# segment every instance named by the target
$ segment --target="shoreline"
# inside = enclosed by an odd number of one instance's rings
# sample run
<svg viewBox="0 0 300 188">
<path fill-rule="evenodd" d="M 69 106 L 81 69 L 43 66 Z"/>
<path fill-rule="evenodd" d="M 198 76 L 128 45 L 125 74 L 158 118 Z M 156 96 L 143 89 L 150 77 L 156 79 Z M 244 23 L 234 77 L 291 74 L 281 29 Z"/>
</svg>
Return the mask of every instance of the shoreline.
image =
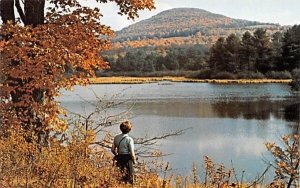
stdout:
<svg viewBox="0 0 300 188">
<path fill-rule="evenodd" d="M 279 83 L 288 84 L 292 82 L 292 79 L 236 79 L 232 80 L 226 79 L 197 79 L 182 77 L 177 77 L 165 76 L 163 77 L 104 77 L 90 78 L 89 80 L 89 84 L 138 84 L 153 83 L 165 81 L 168 82 L 179 82 L 200 83 L 206 83 L 225 84 L 253 84 L 274 83 Z"/>
</svg>

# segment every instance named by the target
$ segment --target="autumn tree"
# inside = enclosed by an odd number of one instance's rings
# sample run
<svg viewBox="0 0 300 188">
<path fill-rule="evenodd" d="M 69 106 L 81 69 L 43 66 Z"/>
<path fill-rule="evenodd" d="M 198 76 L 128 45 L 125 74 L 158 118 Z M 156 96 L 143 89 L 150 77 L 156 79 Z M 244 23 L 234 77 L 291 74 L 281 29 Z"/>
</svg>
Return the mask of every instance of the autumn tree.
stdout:
<svg viewBox="0 0 300 188">
<path fill-rule="evenodd" d="M 122 1 L 116 0 L 94 0 L 96 7 L 94 8 L 82 6 L 80 0 L 25 0 L 20 2 L 19 0 L 1 0 L 1 16 L 2 20 L 0 49 L 1 53 L 0 76 L 1 74 L 0 97 L 1 101 L 0 116 L 2 132 L 10 128 L 25 130 L 28 140 L 35 139 L 39 140 L 51 130 L 65 130 L 66 124 L 58 117 L 62 112 L 54 99 L 59 93 L 62 88 L 68 89 L 77 84 L 83 84 L 87 83 L 87 79 L 95 75 L 95 70 L 109 68 L 108 64 L 99 56 L 99 52 L 110 48 L 110 39 L 113 34 L 113 32 L 109 26 L 101 24 L 101 13 L 99 8 L 102 3 L 115 2 L 119 7 L 119 14 L 123 15 L 127 15 L 129 19 L 137 18 L 139 10 L 155 8 L 153 0 Z M 19 13 L 21 22 L 15 17 L 15 9 Z M 49 4 L 49 7 L 45 8 L 45 4 Z"/>
</svg>

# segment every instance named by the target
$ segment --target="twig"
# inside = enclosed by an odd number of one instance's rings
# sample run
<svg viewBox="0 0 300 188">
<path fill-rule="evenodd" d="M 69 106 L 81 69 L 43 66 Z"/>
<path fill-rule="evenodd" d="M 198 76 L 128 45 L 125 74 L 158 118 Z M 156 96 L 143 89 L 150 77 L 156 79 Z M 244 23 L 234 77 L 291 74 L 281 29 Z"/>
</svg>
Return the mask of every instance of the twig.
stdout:
<svg viewBox="0 0 300 188">
<path fill-rule="evenodd" d="M 256 180 L 250 185 L 245 188 L 249 188 L 258 183 L 259 183 L 264 176 L 270 168 L 272 166 L 270 163 L 265 170 L 261 175 L 261 176 L 258 177 L 257 180 Z"/>
<path fill-rule="evenodd" d="M 234 175 L 235 179 L 237 183 L 238 185 L 239 183 L 236 173 L 235 172 L 235 170 L 233 165 L 233 161 L 231 159 L 231 164 Z"/>
</svg>

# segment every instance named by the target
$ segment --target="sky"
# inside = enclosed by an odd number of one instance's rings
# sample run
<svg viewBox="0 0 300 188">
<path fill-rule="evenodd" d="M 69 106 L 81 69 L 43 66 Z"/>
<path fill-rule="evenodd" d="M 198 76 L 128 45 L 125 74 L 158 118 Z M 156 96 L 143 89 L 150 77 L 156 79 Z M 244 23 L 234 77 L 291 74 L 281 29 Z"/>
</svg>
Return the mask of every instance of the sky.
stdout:
<svg viewBox="0 0 300 188">
<path fill-rule="evenodd" d="M 252 21 L 257 21 L 271 23 L 278 23 L 281 25 L 289 25 L 300 24 L 300 0 L 156 0 L 156 9 L 151 11 L 141 11 L 139 18 L 133 21 L 131 20 L 127 20 L 125 16 L 121 16 L 117 14 L 118 8 L 114 3 L 110 3 L 103 5 L 101 5 L 100 9 L 103 14 L 102 22 L 107 25 L 109 25 L 116 31 L 128 26 L 138 21 L 149 18 L 153 16 L 162 11 L 174 8 L 198 8 L 203 9 L 209 11 L 213 13 L 221 14 L 229 17 L 234 18 L 244 19 Z M 88 4 L 90 2 L 85 2 Z"/>
<path fill-rule="evenodd" d="M 251 21 L 256 21 L 268 23 L 277 23 L 281 25 L 289 25 L 300 24 L 300 0 L 155 0 L 156 9 L 149 11 L 147 10 L 139 12 L 139 18 L 134 20 L 128 20 L 125 16 L 121 16 L 117 14 L 118 8 L 115 3 L 109 3 L 100 5 L 94 1 L 90 0 L 78 0 L 82 3 L 87 6 L 93 7 L 97 6 L 101 11 L 103 15 L 102 22 L 104 24 L 111 26 L 112 29 L 116 31 L 128 26 L 141 20 L 149 18 L 165 10 L 176 8 L 198 8 L 206 10 L 217 14 L 221 14 L 228 17 L 241 19 L 245 19 Z"/>
</svg>

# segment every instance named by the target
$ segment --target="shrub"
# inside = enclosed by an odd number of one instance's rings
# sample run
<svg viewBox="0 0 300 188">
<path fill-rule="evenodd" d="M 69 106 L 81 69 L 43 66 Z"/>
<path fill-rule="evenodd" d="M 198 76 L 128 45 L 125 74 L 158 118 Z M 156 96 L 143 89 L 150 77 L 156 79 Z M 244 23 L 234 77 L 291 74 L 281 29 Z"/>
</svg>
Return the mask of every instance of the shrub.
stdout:
<svg viewBox="0 0 300 188">
<path fill-rule="evenodd" d="M 299 147 L 299 143 L 300 139 L 299 134 L 295 134 L 293 135 L 286 135 L 281 137 L 282 142 L 284 146 L 279 146 L 274 143 L 266 143 L 266 148 L 267 146 L 268 151 L 270 151 L 274 158 L 274 163 L 275 171 L 276 177 L 275 175 L 275 180 L 280 180 L 286 184 L 288 188 L 292 186 L 294 184 L 296 188 L 297 182 L 298 180 L 299 182 L 299 166 L 300 162 Z"/>
<path fill-rule="evenodd" d="M 300 79 L 300 67 L 299 69 L 295 69 L 292 71 L 292 75 L 293 79 Z"/>
<path fill-rule="evenodd" d="M 236 75 L 233 74 L 225 71 L 224 72 L 220 72 L 216 74 L 211 76 L 211 78 L 216 79 L 236 79 Z"/>
<path fill-rule="evenodd" d="M 195 71 L 190 73 L 191 74 L 189 74 L 185 76 L 189 78 L 202 79 L 210 79 L 212 72 L 212 71 L 208 69 L 204 69 L 204 70 Z"/>
<path fill-rule="evenodd" d="M 280 72 L 275 71 L 271 71 L 271 72 L 266 73 L 267 78 L 276 79 L 291 79 L 292 77 L 291 73 L 288 71 L 278 71 Z"/>
<path fill-rule="evenodd" d="M 22 134 L 11 132 L 9 137 L 0 139 L 0 162 L 1 164 L 0 185 L 4 187 L 72 187 L 73 185 L 84 186 L 88 185 L 113 186 L 119 183 L 120 176 L 117 170 L 112 166 L 110 157 L 104 149 L 92 150 L 84 140 L 70 140 L 67 144 L 63 145 L 58 140 L 52 139 L 51 142 L 51 147 L 42 147 L 38 144 L 34 142 L 27 142 Z"/>
<path fill-rule="evenodd" d="M 237 78 L 240 79 L 264 79 L 265 77 L 262 73 L 258 72 L 254 72 L 251 71 L 247 72 L 241 72 L 237 74 Z"/>
<path fill-rule="evenodd" d="M 292 88 L 292 90 L 296 91 L 300 91 L 300 69 L 294 69 L 292 72 L 292 74 L 293 80 L 291 84 L 290 84 Z"/>
</svg>

